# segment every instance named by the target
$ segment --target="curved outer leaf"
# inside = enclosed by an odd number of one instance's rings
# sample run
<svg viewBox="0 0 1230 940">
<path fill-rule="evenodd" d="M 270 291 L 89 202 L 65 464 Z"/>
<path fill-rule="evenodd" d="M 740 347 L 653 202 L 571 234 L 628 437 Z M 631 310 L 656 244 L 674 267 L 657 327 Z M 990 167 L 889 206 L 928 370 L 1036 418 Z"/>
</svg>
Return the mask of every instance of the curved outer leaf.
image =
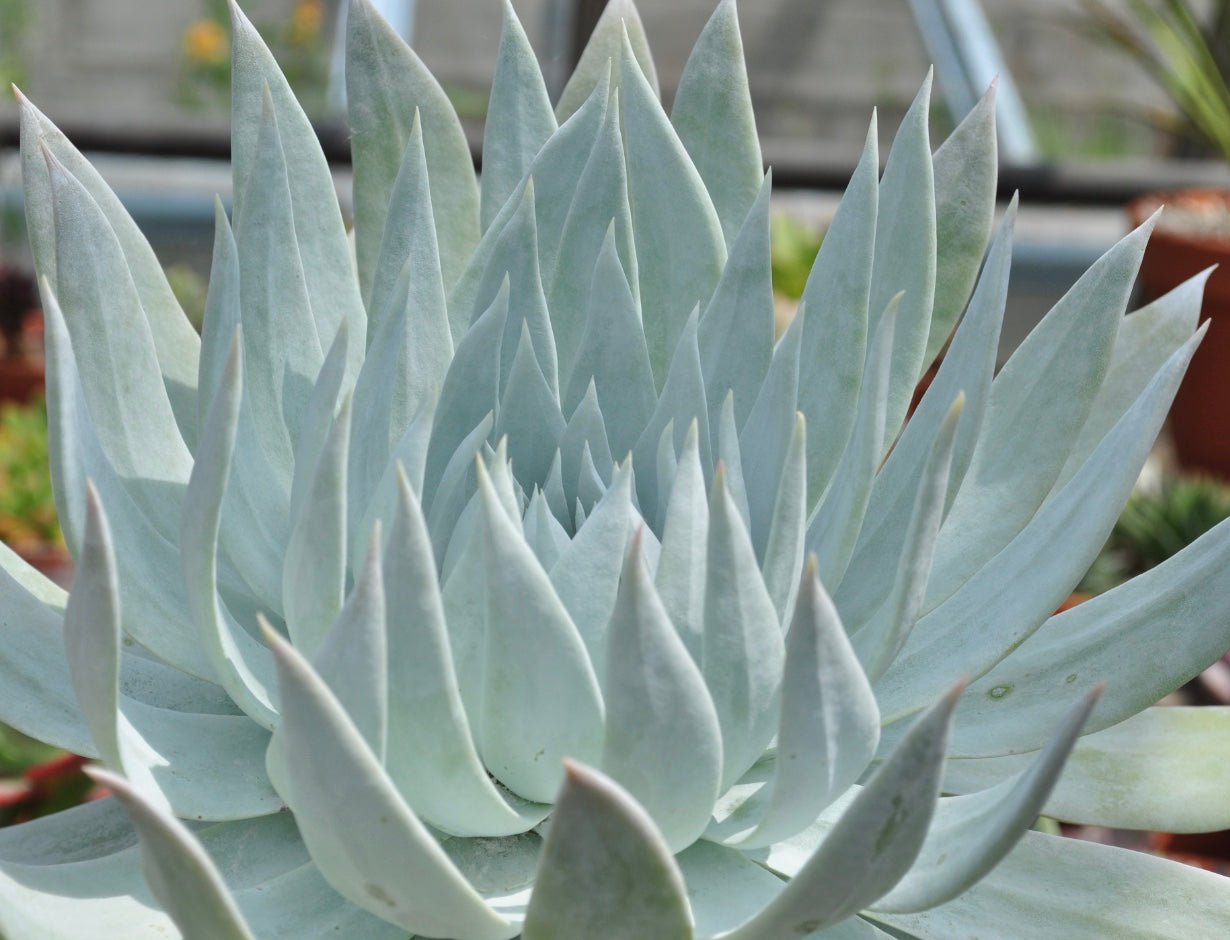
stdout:
<svg viewBox="0 0 1230 940">
<path fill-rule="evenodd" d="M 646 77 L 655 98 L 659 95 L 658 81 L 644 28 L 633 0 L 610 0 L 606 5 L 556 105 L 556 117 L 562 123 L 579 110 L 595 88 L 600 86 L 608 68 L 608 62 L 613 63 L 615 75 L 619 76 L 623 57 L 630 51 L 641 71 Z M 627 46 L 623 40 L 627 34 Z"/>
<path fill-rule="evenodd" d="M 425 519 L 404 473 L 398 473 L 399 501 L 385 559 L 386 606 L 388 611 L 389 727 L 386 767 L 392 781 L 414 811 L 432 825 L 458 836 L 506 835 L 525 830 L 543 820 L 549 808 L 508 800 L 488 777 L 478 757 L 455 678 L 453 660 Z"/>
<path fill-rule="evenodd" d="M 774 606 L 761 577 L 750 539 L 725 486 L 725 473 L 721 467 L 715 472 L 710 498 L 701 666 L 705 681 L 714 701 L 722 728 L 723 750 L 722 791 L 728 788 L 756 762 L 767 746 L 779 721 L 784 645 Z"/>
<path fill-rule="evenodd" d="M 283 746 L 275 757 L 284 763 L 276 773 L 312 856 L 331 885 L 351 902 L 414 933 L 482 940 L 510 940 L 518 929 L 491 910 L 458 871 L 440 845 L 398 795 L 391 781 L 322 679 L 287 641 L 267 627 L 264 634 L 277 662 L 283 717 L 278 734 Z"/>
<path fill-rule="evenodd" d="M 134 501 L 164 537 L 174 538 L 184 484 L 191 469 L 191 456 L 180 435 L 163 382 L 151 331 L 119 242 L 97 203 L 80 182 L 45 148 L 55 217 L 56 270 L 62 287 L 56 295 L 66 323 L 92 423 L 102 447 Z"/>
<path fill-rule="evenodd" d="M 1195 937 L 1219 935 L 1230 916 L 1230 883 L 1223 876 L 1139 852 L 1027 831 L 1018 846 L 1000 865 L 960 897 L 930 911 L 909 915 L 876 915 L 876 920 L 925 940 L 972 940 L 985 934 L 987 924 L 1027 924 L 1040 936 L 1060 936 L 1077 940 L 1099 940 L 1118 936 Z M 1088 898 L 1099 897 L 1099 903 L 1091 905 Z"/>
<path fill-rule="evenodd" d="M 51 177 L 41 148 L 46 148 L 89 193 L 101 210 L 116 237 L 148 323 L 167 394 L 181 434 L 190 448 L 195 442 L 198 337 L 171 290 L 161 265 L 147 240 L 104 179 L 58 129 L 21 92 L 14 88 L 20 109 L 22 175 L 27 229 L 38 274 L 47 278 L 54 291 L 60 291 L 55 252 L 54 207 L 51 198 Z"/>
<path fill-rule="evenodd" d="M 487 605 L 483 687 L 478 738 L 483 761 L 494 776 L 524 798 L 548 803 L 560 783 L 562 759 L 568 755 L 596 759 L 601 746 L 603 707 L 599 685 L 579 635 L 541 566 L 500 506 L 482 461 L 476 462 L 482 508 L 482 541 L 485 552 Z"/>
<path fill-rule="evenodd" d="M 959 684 L 916 721 L 907 735 L 848 806 L 816 850 L 797 871 L 784 872 L 792 877 L 775 899 L 749 921 L 714 940 L 779 940 L 804 935 L 842 921 L 882 896 L 898 882 L 914 862 L 933 817 L 940 784 L 953 706 L 962 689 Z M 768 867 L 775 868 L 772 856 Z"/>
<path fill-rule="evenodd" d="M 661 553 L 655 575 L 655 587 L 663 606 L 694 660 L 701 662 L 705 626 L 704 609 L 707 579 L 707 563 L 709 528 L 709 510 L 699 452 L 699 434 L 697 421 L 693 420 L 688 430 L 665 508 Z M 664 431 L 663 440 L 669 440 L 670 426 Z"/>
<path fill-rule="evenodd" d="M 997 184 L 998 157 L 995 117 L 997 79 L 933 155 L 933 168 L 936 220 L 937 265 L 932 319 L 923 360 L 924 366 L 934 361 L 952 333 L 973 290 L 993 223 Z"/>
<path fill-rule="evenodd" d="M 780 724 L 769 807 L 752 830 L 729 840 L 743 850 L 764 847 L 803 830 L 838 796 L 857 781 L 874 757 L 880 734 L 879 713 L 871 687 L 856 657 L 835 608 L 818 580 L 816 560 L 813 555 L 802 578 L 798 601 L 786 640 Z"/>
<path fill-rule="evenodd" d="M 1230 808 L 1226 805 L 1224 781 L 1230 769 L 1230 708 L 1195 706 L 1158 706 L 1148 708 L 1113 726 L 1080 738 L 1045 808 L 1047 815 L 1099 826 L 1184 833 L 1216 831 L 1230 827 Z M 1033 752 L 997 758 L 950 760 L 945 785 L 960 793 L 993 785 L 1027 764 L 1034 756 Z"/>
<path fill-rule="evenodd" d="M 734 0 L 720 0 L 688 57 L 676 89 L 670 119 L 691 157 L 714 202 L 728 246 L 732 245 L 754 202 L 763 172 L 763 167 Z"/>
<path fill-rule="evenodd" d="M 873 116 L 861 156 L 819 250 L 805 286 L 801 306 L 809 311 L 801 340 L 798 410 L 803 412 L 810 428 L 807 455 L 809 512 L 825 494 L 838 467 L 856 421 L 858 399 L 866 367 L 869 330 L 869 302 L 877 226 L 879 161 L 876 124 Z"/>
<path fill-rule="evenodd" d="M 707 304 L 721 276 L 727 256 L 720 223 L 705 186 L 641 70 L 634 64 L 625 38 L 620 104 L 641 303 L 649 356 L 659 388 L 665 383 L 671 360 L 691 310 Z"/>
<path fill-rule="evenodd" d="M 796 413 L 795 426 L 784 461 L 762 566 L 762 572 L 766 587 L 774 603 L 780 623 L 786 624 L 795 604 L 797 587 L 803 569 L 806 526 L 806 425 L 802 413 Z"/>
<path fill-rule="evenodd" d="M 91 768 L 86 772 L 99 783 L 111 790 L 129 813 L 140 836 L 144 878 L 163 907 L 186 935 L 216 938 L 220 940 L 252 940 L 253 935 L 209 856 L 188 830 L 163 807 L 149 801 L 121 776 L 96 768 Z"/>
<path fill-rule="evenodd" d="M 522 935 L 522 940 L 573 940 L 580 937 L 601 937 L 613 940 L 692 940 L 693 934 L 684 881 L 670 851 L 645 810 L 622 788 L 596 771 L 569 760 L 562 790 L 557 797 Z"/>
<path fill-rule="evenodd" d="M 772 176 L 770 171 L 764 178 L 756 200 L 739 229 L 715 290 L 700 319 L 698 337 L 707 394 L 710 426 L 717 425 L 724 397 L 733 390 L 736 425 L 743 428 L 767 373 L 773 353 L 774 305 L 771 277 L 769 208 Z"/>
<path fill-rule="evenodd" d="M 510 0 L 504 0 L 501 38 L 484 128 L 480 218 L 483 230 L 487 229 L 499 210 L 527 173 L 530 165 L 542 146 L 558 127 L 536 57 Z"/>
<path fill-rule="evenodd" d="M 903 120 L 890 150 L 880 185 L 874 262 L 869 303 L 870 330 L 876 332 L 876 319 L 897 294 L 903 293 L 893 335 L 893 349 L 882 456 L 895 440 L 906 415 L 915 385 L 922 373 L 933 308 L 937 261 L 935 192 L 928 129 L 931 80 L 930 72 Z"/>
<path fill-rule="evenodd" d="M 562 401 L 565 411 L 577 408 L 591 381 L 595 389 L 613 459 L 620 460 L 630 452 L 652 416 L 657 403 L 656 391 L 638 306 L 616 251 L 615 224 L 613 220 L 608 227 L 594 267 L 586 308 L 586 319 Z"/>
<path fill-rule="evenodd" d="M 272 658 L 231 616 L 218 597 L 217 568 L 217 544 L 222 518 L 223 499 L 231 469 L 240 415 L 242 380 L 241 337 L 236 332 L 220 386 L 201 430 L 201 448 L 186 490 L 180 547 L 186 594 L 200 641 L 220 681 L 230 696 L 253 720 L 270 729 L 276 724 L 277 710 L 273 695 L 274 683 Z"/>
<path fill-rule="evenodd" d="M 1151 226 L 1147 223 L 1117 244 L 1088 271 L 1020 345 L 994 381 L 983 427 L 962 485 L 953 502 L 941 535 L 928 594 L 928 609 L 943 601 L 1008 543 L 1034 515 L 1061 470 L 1108 369 L 1116 334 Z"/>
<path fill-rule="evenodd" d="M 1026 770 L 994 787 L 979 793 L 940 799 L 935 819 L 914 865 L 890 893 L 872 905 L 874 911 L 909 912 L 929 909 L 957 896 L 978 881 L 999 862 L 1034 823 L 1064 767 L 1064 763 L 1102 688 L 1096 687 L 1073 707 L 1053 736 L 1047 747 Z"/>
<path fill-rule="evenodd" d="M 301 264 L 308 302 L 297 311 L 300 317 L 314 319 L 316 333 L 327 341 L 345 322 L 356 340 L 366 334 L 366 316 L 355 272 L 354 256 L 342 217 L 334 182 L 314 129 L 264 41 L 234 0 L 230 0 L 232 28 L 232 167 L 236 218 L 242 221 L 253 194 L 252 179 L 258 171 L 265 124 L 271 120 L 276 127 L 288 177 L 295 182 L 288 192 L 292 228 L 282 250 L 293 250 Z M 348 356 L 347 375 L 352 383 L 362 361 L 362 348 L 356 341 Z"/>
<path fill-rule="evenodd" d="M 626 557 L 608 630 L 605 685 L 606 723 L 601 768 L 647 810 L 673 853 L 688 847 L 704 832 L 720 789 L 722 770 L 722 737 L 718 717 L 698 666 L 692 659 L 657 596 L 642 556 L 643 527 L 634 539 Z"/>
<path fill-rule="evenodd" d="M 1188 361 L 1203 333 L 1199 333 L 1171 356 L 1146 389 L 1063 490 L 1044 505 L 1019 535 L 954 595 L 919 621 L 897 660 L 877 684 L 877 698 L 889 723 L 918 708 L 930 691 L 955 673 L 977 678 L 983 676 L 1034 632 L 1075 586 L 1078 571 L 1086 570 L 1107 537 L 1155 440 Z M 995 623 L 988 623 L 987 611 L 996 611 Z"/>
<path fill-rule="evenodd" d="M 354 187 L 356 246 L 360 284 L 365 294 L 369 293 L 389 206 L 389 197 L 410 136 L 415 110 L 421 115 L 434 218 L 445 287 L 450 288 L 457 282 L 479 239 L 479 192 L 469 148 L 458 117 L 442 88 L 416 55 L 377 12 L 370 0 L 354 0 L 350 7 L 346 45 L 346 88 L 355 178 Z"/>
</svg>

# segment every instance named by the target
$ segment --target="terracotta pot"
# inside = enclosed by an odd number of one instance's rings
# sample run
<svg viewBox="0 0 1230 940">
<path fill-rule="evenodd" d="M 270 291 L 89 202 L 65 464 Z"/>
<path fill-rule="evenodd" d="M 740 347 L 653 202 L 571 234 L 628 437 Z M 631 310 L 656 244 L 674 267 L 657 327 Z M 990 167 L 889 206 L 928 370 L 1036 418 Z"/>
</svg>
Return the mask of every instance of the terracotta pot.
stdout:
<svg viewBox="0 0 1230 940">
<path fill-rule="evenodd" d="M 1129 205 L 1128 214 L 1134 226 L 1144 221 L 1162 204 L 1170 208 L 1152 234 L 1140 269 L 1144 300 L 1154 300 L 1201 271 L 1216 265 L 1205 289 L 1202 318 L 1209 321 L 1208 331 L 1193 359 L 1178 392 L 1171 411 L 1171 432 L 1178 461 L 1186 469 L 1211 473 L 1230 480 L 1230 189 L 1194 189 L 1142 197 Z M 1192 221 L 1191 232 L 1178 223 Z"/>
</svg>

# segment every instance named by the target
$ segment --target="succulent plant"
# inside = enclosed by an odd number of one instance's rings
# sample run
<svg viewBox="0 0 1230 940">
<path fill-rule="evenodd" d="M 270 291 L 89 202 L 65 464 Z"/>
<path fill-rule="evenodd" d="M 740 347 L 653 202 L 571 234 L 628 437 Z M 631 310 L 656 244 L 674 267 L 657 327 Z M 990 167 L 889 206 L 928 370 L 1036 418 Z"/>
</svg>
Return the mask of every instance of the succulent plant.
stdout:
<svg viewBox="0 0 1230 940">
<path fill-rule="evenodd" d="M 1148 707 L 1230 647 L 1230 528 L 1222 524 L 1169 562 L 1071 612 L 1050 616 L 1097 554 L 1154 439 L 1196 341 L 1201 279 L 1123 318 L 1147 231 L 1135 231 L 1085 274 L 993 378 L 1015 205 L 992 239 L 996 146 L 990 94 L 933 155 L 924 85 L 880 170 L 875 125 L 787 332 L 774 344 L 769 248 L 769 177 L 763 176 L 733 1 L 721 1 L 686 64 L 669 118 L 660 104 L 643 29 L 630 0 L 613 0 L 555 107 L 508 2 L 478 181 L 458 121 L 436 82 L 364 0 L 349 14 L 347 87 L 354 158 L 354 239 L 349 241 L 327 165 L 273 58 L 234 9 L 234 210 L 219 213 L 206 313 L 200 339 L 180 312 L 148 245 L 90 165 L 30 102 L 21 102 L 26 206 L 46 306 L 53 483 L 78 575 L 67 597 L 4 553 L 0 719 L 27 734 L 94 758 L 113 797 L 0 832 L 0 931 L 10 937 L 161 936 L 177 928 L 189 937 L 690 938 L 1216 935 L 1230 910 L 1225 880 L 1156 858 L 1028 831 L 1039 813 L 1104 825 L 1197 829 L 1230 825 L 1222 788 L 1229 744 L 1221 711 Z M 953 333 L 942 367 L 907 424 L 912 387 Z"/>
</svg>

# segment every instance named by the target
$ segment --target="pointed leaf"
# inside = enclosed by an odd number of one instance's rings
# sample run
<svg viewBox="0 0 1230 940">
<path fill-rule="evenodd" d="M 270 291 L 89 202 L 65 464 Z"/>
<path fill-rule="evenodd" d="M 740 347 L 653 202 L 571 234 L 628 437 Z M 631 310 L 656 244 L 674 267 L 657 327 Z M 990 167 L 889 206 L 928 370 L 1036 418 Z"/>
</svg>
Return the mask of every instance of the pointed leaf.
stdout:
<svg viewBox="0 0 1230 940">
<path fill-rule="evenodd" d="M 621 58 L 630 51 L 647 80 L 655 97 L 659 94 L 657 77 L 644 28 L 633 0 L 611 0 L 605 7 L 556 106 L 556 115 L 561 124 L 579 109 L 605 75 L 608 61 L 613 63 L 616 77 L 620 74 Z M 628 38 L 628 48 L 623 44 L 625 31 Z"/>
</svg>

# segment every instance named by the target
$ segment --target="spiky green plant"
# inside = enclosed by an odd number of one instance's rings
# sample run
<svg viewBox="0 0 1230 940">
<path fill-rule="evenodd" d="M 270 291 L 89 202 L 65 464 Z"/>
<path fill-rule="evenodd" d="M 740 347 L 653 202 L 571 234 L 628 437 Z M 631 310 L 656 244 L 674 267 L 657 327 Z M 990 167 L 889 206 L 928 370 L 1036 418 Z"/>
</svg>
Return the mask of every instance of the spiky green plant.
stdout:
<svg viewBox="0 0 1230 940">
<path fill-rule="evenodd" d="M 798 317 L 774 346 L 769 250 L 769 183 L 762 173 L 733 2 L 721 2 L 689 59 L 669 118 L 660 106 L 642 27 L 629 0 L 613 0 L 555 108 L 509 4 L 488 116 L 481 189 L 453 109 L 413 53 L 359 0 L 350 12 L 348 91 L 354 158 L 355 239 L 350 243 L 317 141 L 259 37 L 235 10 L 234 214 L 220 210 L 203 335 L 187 326 L 146 243 L 92 168 L 30 103 L 22 103 L 28 221 L 46 298 L 54 479 L 61 517 L 80 570 L 68 599 L 5 555 L 0 719 L 33 736 L 99 758 L 113 798 L 0 833 L 0 930 L 10 937 L 141 937 L 180 929 L 191 937 L 700 938 L 1217 935 L 1230 912 L 1223 879 L 1154 858 L 1027 831 L 1038 812 L 1098 824 L 1184 829 L 1226 826 L 1224 713 L 1148 707 L 1230 647 L 1230 529 L 1223 525 L 1154 571 L 1062 616 L 1050 617 L 1096 554 L 1131 488 L 1196 341 L 1200 279 L 1137 314 L 1122 316 L 1147 232 L 1136 231 L 1094 266 L 992 379 L 1009 266 L 1013 207 L 991 243 L 995 150 L 990 98 L 932 155 L 923 87 L 880 173 L 875 128 L 813 268 Z M 942 368 L 902 431 L 912 387 L 960 319 Z"/>
</svg>

